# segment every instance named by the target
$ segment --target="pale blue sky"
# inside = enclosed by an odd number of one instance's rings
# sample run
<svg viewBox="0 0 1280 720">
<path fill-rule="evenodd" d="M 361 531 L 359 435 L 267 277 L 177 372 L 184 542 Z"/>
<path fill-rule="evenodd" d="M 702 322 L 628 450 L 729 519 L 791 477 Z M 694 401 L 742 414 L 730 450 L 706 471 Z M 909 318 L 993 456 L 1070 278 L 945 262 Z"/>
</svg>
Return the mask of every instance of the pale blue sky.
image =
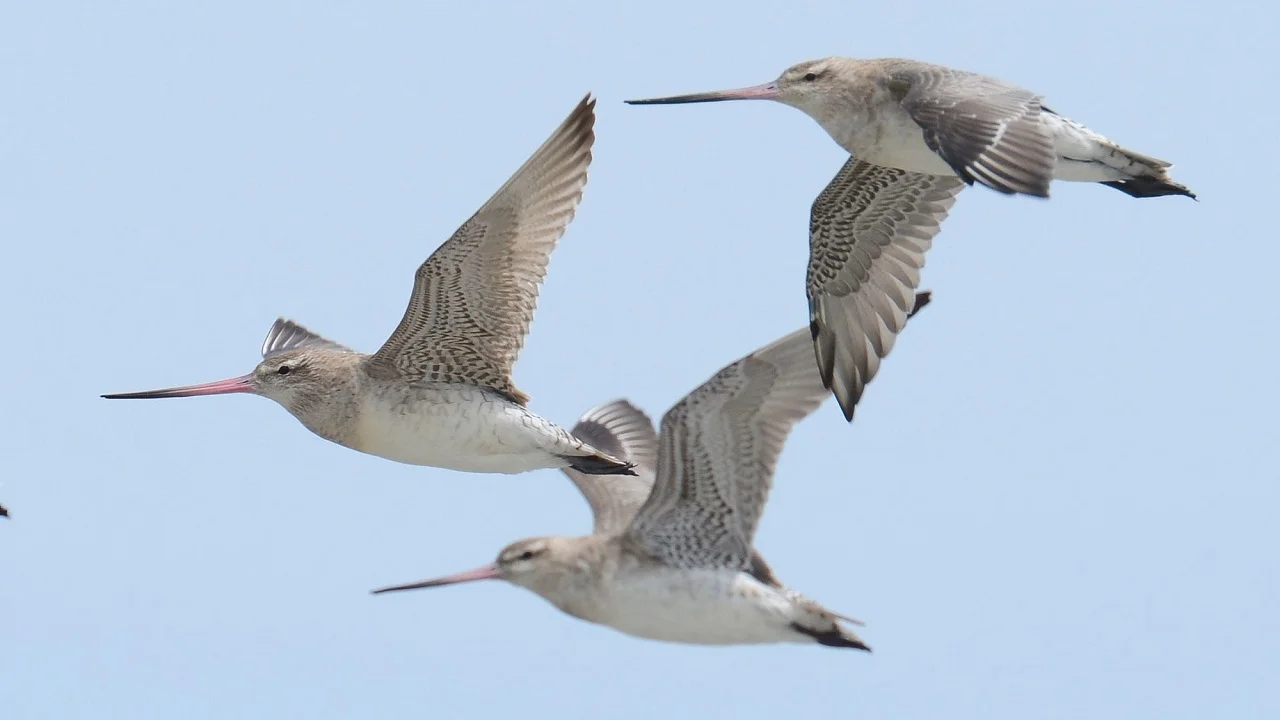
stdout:
<svg viewBox="0 0 1280 720">
<path fill-rule="evenodd" d="M 1276 7 L 1262 3 L 977 2 L 437 3 L 5 3 L 0 24 L 0 219 L 5 337 L 1 500 L 14 516 L 0 525 L 0 714 L 5 718 L 701 718 L 727 712 L 738 718 L 1259 718 L 1280 716 L 1280 593 L 1276 266 Z M 588 531 L 587 507 L 559 472 L 484 477 L 395 464 L 322 442 L 270 401 L 242 396 L 119 404 L 97 394 L 219 379 L 248 371 L 277 314 L 371 352 L 399 321 L 416 266 L 498 187 L 589 89 L 599 96 L 595 160 L 581 210 L 556 253 L 516 379 L 540 413 L 567 425 L 594 404 L 625 395 L 657 416 L 723 364 L 808 322 L 803 287 L 809 204 L 846 157 L 811 119 L 777 104 L 628 108 L 623 99 L 762 83 L 792 63 L 833 54 L 912 57 L 992 74 L 1044 92 L 1050 106 L 1134 149 L 1176 162 L 1175 176 L 1202 197 L 1136 200 L 1104 187 L 1056 184 L 1051 202 L 966 190 L 936 243 L 924 275 L 936 301 L 901 339 L 849 427 L 832 401 L 795 431 L 783 457 L 757 543 L 787 583 L 865 622 L 872 655 L 806 646 L 705 648 L 645 642 L 567 617 L 528 592 L 494 583 L 376 598 L 369 589 L 477 566 L 514 538 Z"/>
</svg>

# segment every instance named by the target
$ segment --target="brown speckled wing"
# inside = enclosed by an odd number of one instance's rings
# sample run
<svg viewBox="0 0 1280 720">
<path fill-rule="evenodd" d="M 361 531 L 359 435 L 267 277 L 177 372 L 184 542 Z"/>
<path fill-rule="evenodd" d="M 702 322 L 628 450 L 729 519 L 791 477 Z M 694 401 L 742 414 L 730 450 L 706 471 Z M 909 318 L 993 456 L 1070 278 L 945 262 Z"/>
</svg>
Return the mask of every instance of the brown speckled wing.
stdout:
<svg viewBox="0 0 1280 720">
<path fill-rule="evenodd" d="M 652 494 L 637 513 L 627 533 L 627 541 L 668 565 L 680 568 L 733 568 L 777 581 L 767 567 L 752 551 L 752 541 L 771 487 L 777 460 L 793 426 L 818 408 L 829 395 L 818 378 L 808 330 L 799 330 L 722 369 L 667 412 L 662 421 L 657 477 Z"/>
<path fill-rule="evenodd" d="M 523 404 L 529 399 L 513 383 L 511 373 L 529 329 L 551 254 L 573 217 L 585 187 L 594 139 L 594 100 L 588 95 L 565 121 L 500 190 L 418 269 L 408 311 L 391 337 L 371 359 L 369 372 L 414 381 L 452 382 L 487 387 Z"/>
<path fill-rule="evenodd" d="M 926 254 L 958 194 L 966 186 L 960 178 L 919 174 L 870 164 L 851 157 L 812 205 L 810 225 L 810 260 L 807 279 L 811 334 L 822 383 L 832 390 L 847 420 L 852 420 L 855 406 L 912 313 L 924 304 L 915 296 Z"/>
<path fill-rule="evenodd" d="M 587 412 L 572 430 L 573 434 L 602 451 L 622 460 L 635 463 L 636 476 L 607 476 L 590 475 L 571 469 L 562 470 L 581 491 L 592 509 L 594 518 L 594 534 L 612 534 L 624 531 L 651 493 L 656 471 L 659 437 L 648 415 L 625 400 L 616 400 Z M 781 588 L 782 584 L 763 557 L 753 550 L 749 573 L 763 584 Z"/>
</svg>

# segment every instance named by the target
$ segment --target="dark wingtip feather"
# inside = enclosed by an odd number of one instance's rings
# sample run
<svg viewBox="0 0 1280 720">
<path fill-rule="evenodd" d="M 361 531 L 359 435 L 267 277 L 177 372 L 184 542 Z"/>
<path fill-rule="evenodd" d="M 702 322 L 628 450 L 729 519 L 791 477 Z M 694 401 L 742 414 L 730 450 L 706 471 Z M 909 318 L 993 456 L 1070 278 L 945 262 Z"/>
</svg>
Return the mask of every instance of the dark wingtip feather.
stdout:
<svg viewBox="0 0 1280 720">
<path fill-rule="evenodd" d="M 847 422 L 852 423 L 855 413 L 856 401 L 851 401 L 837 395 L 836 398 L 839 406 Z"/>
<path fill-rule="evenodd" d="M 916 294 L 915 298 L 915 302 L 913 307 L 908 314 L 908 319 L 914 317 L 920 310 L 929 305 L 932 299 L 932 291 L 925 290 Z"/>
<path fill-rule="evenodd" d="M 821 380 L 825 389 L 832 389 L 834 378 L 834 366 L 835 338 L 834 333 L 824 331 L 815 319 L 811 324 L 815 353 Z"/>
<path fill-rule="evenodd" d="M 1132 197 L 1139 198 L 1145 198 L 1169 196 L 1186 196 L 1198 201 L 1196 194 L 1191 191 L 1187 187 L 1180 184 L 1154 177 L 1137 177 L 1123 180 L 1102 182 L 1103 185 L 1114 188 Z"/>
<path fill-rule="evenodd" d="M 565 460 L 569 462 L 572 469 L 590 475 L 621 475 L 636 476 L 634 463 L 620 461 L 602 455 L 597 456 L 560 456 Z"/>
<path fill-rule="evenodd" d="M 851 383 L 846 383 L 844 387 L 836 387 L 834 383 L 827 386 L 836 400 L 842 414 L 848 423 L 852 423 L 860 397 L 853 397 L 854 389 L 848 386 Z"/>
<path fill-rule="evenodd" d="M 824 646 L 830 647 L 854 649 L 861 650 L 869 653 L 872 652 L 871 648 L 859 639 L 843 632 L 838 629 L 827 631 L 817 631 L 792 622 L 791 627 L 798 632 L 813 638 L 816 642 Z"/>
</svg>

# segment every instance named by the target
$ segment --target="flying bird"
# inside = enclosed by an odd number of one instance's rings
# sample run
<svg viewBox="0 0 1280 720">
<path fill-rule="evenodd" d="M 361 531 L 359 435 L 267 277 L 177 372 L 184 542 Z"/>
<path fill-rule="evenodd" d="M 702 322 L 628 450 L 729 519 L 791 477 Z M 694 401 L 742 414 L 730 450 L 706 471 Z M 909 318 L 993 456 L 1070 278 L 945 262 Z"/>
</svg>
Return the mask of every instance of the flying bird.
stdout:
<svg viewBox="0 0 1280 720">
<path fill-rule="evenodd" d="M 511 372 L 528 333 L 551 253 L 574 216 L 585 186 L 594 138 L 595 101 L 589 94 L 529 160 L 470 218 L 418 268 L 407 311 L 388 341 L 373 355 L 361 354 L 282 317 L 276 321 L 262 344 L 262 362 L 248 375 L 212 383 L 152 391 L 104 395 L 113 399 L 167 398 L 235 393 L 259 394 L 278 402 L 315 434 L 345 447 L 404 463 L 473 472 L 513 474 L 543 468 L 571 468 L 591 474 L 633 474 L 630 464 L 602 452 L 527 408 L 529 397 L 514 386 Z"/>
<path fill-rule="evenodd" d="M 1044 106 L 1041 95 L 991 77 L 909 59 L 862 59 L 832 57 L 800 63 L 784 71 L 775 81 L 740 89 L 626 101 L 631 104 L 674 104 L 753 99 L 772 100 L 797 108 L 816 120 L 840 146 L 857 159 L 881 166 L 925 174 L 958 176 L 969 184 L 978 183 L 1002 193 L 1048 197 L 1052 179 L 1100 183 L 1139 198 L 1179 195 L 1195 198 L 1194 193 L 1169 177 L 1170 163 L 1125 148 Z"/>
<path fill-rule="evenodd" d="M 617 456 L 635 463 L 638 474 L 633 478 L 597 478 L 566 469 L 595 514 L 593 534 L 583 537 L 544 537 L 519 541 L 503 549 L 494 563 L 468 572 L 374 591 L 382 593 L 496 579 L 529 589 L 569 615 L 641 638 L 680 643 L 711 645 L 778 643 L 814 643 L 831 647 L 871 650 L 847 625 L 861 623 L 833 612 L 782 584 L 754 547 L 754 538 L 784 443 L 794 425 L 815 411 L 830 394 L 819 380 L 808 329 L 801 329 L 725 367 L 665 413 L 658 436 L 647 416 L 624 399 L 588 411 L 573 432 Z"/>
</svg>

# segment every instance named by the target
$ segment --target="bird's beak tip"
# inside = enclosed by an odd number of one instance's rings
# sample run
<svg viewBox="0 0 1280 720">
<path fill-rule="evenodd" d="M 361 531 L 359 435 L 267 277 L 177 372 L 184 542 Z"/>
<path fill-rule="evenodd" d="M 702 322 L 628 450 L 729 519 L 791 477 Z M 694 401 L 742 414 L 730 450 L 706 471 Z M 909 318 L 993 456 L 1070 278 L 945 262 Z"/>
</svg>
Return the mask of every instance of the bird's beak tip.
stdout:
<svg viewBox="0 0 1280 720">
<path fill-rule="evenodd" d="M 779 93 L 776 81 L 754 86 L 730 90 L 716 91 L 664 97 L 629 100 L 623 101 L 630 105 L 654 105 L 700 103 L 739 100 L 775 100 L 779 98 Z"/>
</svg>

